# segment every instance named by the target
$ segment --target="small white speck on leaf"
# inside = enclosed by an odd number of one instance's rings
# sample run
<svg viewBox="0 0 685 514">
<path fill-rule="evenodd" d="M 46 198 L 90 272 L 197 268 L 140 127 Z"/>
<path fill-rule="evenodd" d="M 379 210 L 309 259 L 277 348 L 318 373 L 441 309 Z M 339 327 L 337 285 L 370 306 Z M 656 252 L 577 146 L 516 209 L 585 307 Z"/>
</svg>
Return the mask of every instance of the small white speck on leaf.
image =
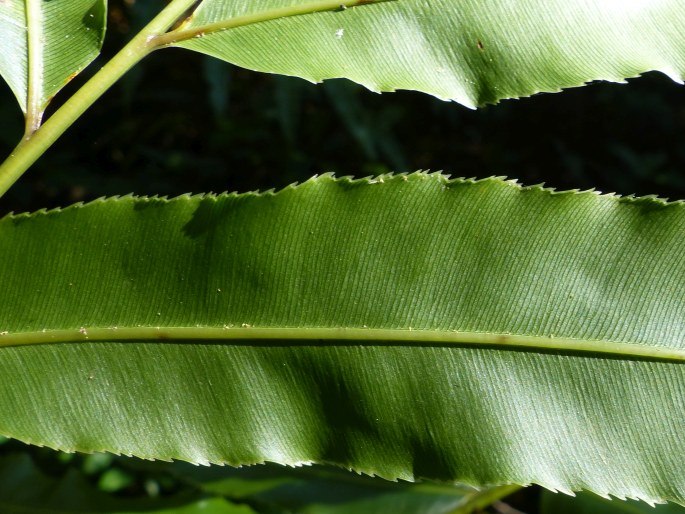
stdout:
<svg viewBox="0 0 685 514">
<path fill-rule="evenodd" d="M 87 331 L 85 327 L 81 327 L 79 330 L 79 334 L 80 333 L 85 336 L 87 336 Z"/>
<path fill-rule="evenodd" d="M 335 35 L 336 39 L 341 39 L 344 35 L 344 29 L 342 28 L 340 28 L 336 30 Z"/>
</svg>

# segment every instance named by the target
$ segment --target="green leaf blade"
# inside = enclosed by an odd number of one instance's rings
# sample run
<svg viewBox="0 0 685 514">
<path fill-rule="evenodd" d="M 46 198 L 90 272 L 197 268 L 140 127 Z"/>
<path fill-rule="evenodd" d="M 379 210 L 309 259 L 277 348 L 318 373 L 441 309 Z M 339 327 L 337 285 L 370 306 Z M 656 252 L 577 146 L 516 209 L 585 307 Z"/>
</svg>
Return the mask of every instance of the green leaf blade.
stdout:
<svg viewBox="0 0 685 514">
<path fill-rule="evenodd" d="M 25 3 L 21 1 L 14 1 L 0 5 L 0 37 L 6 46 L 6 51 L 0 53 L 0 74 L 7 82 L 25 113 L 27 109 L 28 71 L 27 63 L 28 57 L 27 47 L 26 24 Z"/>
<path fill-rule="evenodd" d="M 685 73 L 685 55 L 682 50 L 685 30 L 685 7 L 676 0 L 655 3 L 642 1 L 597 3 L 531 0 L 520 2 L 463 2 L 455 0 L 398 0 L 355 7 L 343 11 L 294 16 L 223 31 L 180 42 L 175 45 L 209 54 L 253 70 L 297 76 L 316 82 L 331 78 L 348 78 L 374 91 L 417 90 L 474 107 L 508 98 L 514 98 L 581 85 L 592 80 L 622 81 L 648 71 L 659 70 L 680 83 Z M 268 12 L 273 9 L 316 2 L 273 0 L 228 3 L 221 0 L 205 0 L 183 29 L 197 28 L 236 17 Z"/>
<path fill-rule="evenodd" d="M 473 484 L 535 483 L 563 491 L 588 489 L 602 494 L 684 502 L 683 446 L 685 375 L 682 358 L 685 305 L 677 287 L 685 278 L 682 237 L 685 206 L 652 199 L 630 200 L 584 192 L 555 193 L 499 180 L 449 181 L 443 175 L 416 174 L 355 181 L 324 176 L 278 193 L 151 199 L 120 198 L 29 216 L 5 217 L 0 223 L 3 299 L 0 303 L 0 373 L 0 434 L 68 450 L 117 452 L 151 458 L 242 464 L 269 461 L 282 463 L 327 462 L 392 479 L 429 478 Z M 532 342 L 528 348 L 507 344 L 514 335 Z M 43 337 L 17 347 L 27 333 Z M 59 330 L 72 338 L 49 344 Z M 655 349 L 653 357 L 637 354 L 635 348 Z M 568 340 L 578 341 L 586 346 L 564 348 Z M 614 345 L 610 354 L 599 343 Z"/>
<path fill-rule="evenodd" d="M 104 37 L 106 22 L 106 0 L 54 0 L 50 2 L 39 2 L 30 16 L 27 12 L 27 6 L 25 0 L 9 0 L 0 4 L 0 38 L 3 42 L 3 51 L 0 57 L 0 74 L 9 85 L 25 115 L 30 111 L 30 96 L 35 97 L 36 115 L 42 113 L 54 95 L 98 55 Z M 35 37 L 35 51 L 29 52 L 29 37 Z M 30 77 L 32 73 L 36 75 L 34 86 Z"/>
</svg>

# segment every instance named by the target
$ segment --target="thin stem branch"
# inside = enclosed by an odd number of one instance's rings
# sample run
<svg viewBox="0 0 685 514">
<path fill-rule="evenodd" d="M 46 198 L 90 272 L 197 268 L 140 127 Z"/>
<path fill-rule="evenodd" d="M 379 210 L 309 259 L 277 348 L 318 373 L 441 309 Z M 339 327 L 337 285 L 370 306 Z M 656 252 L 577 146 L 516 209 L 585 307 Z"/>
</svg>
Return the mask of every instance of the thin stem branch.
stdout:
<svg viewBox="0 0 685 514">
<path fill-rule="evenodd" d="M 461 503 L 453 510 L 448 514 L 469 514 L 481 510 L 498 502 L 503 498 L 512 494 L 522 488 L 522 486 L 516 485 L 498 486 L 488 487 L 471 495 L 466 496 L 465 501 Z"/>
<path fill-rule="evenodd" d="M 194 5 L 194 0 L 174 0 L 164 9 L 139 33 L 106 64 L 38 129 L 26 135 L 0 167 L 0 198 L 18 179 L 74 122 L 88 108 L 124 74 L 143 58 L 159 46 L 150 43 L 154 36 L 166 32 L 190 8 Z"/>
<path fill-rule="evenodd" d="M 231 18 L 217 22 L 186 29 L 182 25 L 179 29 L 153 37 L 153 44 L 159 47 L 170 45 L 191 39 L 205 36 L 209 34 L 272 20 L 327 11 L 338 11 L 358 6 L 391 1 L 396 0 L 320 0 L 302 4 L 279 8 L 270 9 L 246 15 Z"/>
<path fill-rule="evenodd" d="M 253 14 L 233 18 L 191 29 L 183 30 L 183 24 L 176 30 L 167 32 L 173 25 L 180 21 L 183 15 L 196 4 L 196 0 L 174 0 L 136 36 L 41 126 L 39 115 L 37 125 L 27 130 L 27 134 L 0 167 L 0 198 L 29 167 L 52 145 L 61 134 L 110 87 L 140 60 L 156 49 L 206 34 L 282 18 L 335 10 L 343 10 L 347 8 L 396 0 L 320 0 L 288 7 L 268 10 Z"/>
<path fill-rule="evenodd" d="M 512 507 L 505 503 L 500 501 L 498 501 L 493 504 L 494 509 L 501 514 L 526 514 L 521 511 Z"/>
</svg>

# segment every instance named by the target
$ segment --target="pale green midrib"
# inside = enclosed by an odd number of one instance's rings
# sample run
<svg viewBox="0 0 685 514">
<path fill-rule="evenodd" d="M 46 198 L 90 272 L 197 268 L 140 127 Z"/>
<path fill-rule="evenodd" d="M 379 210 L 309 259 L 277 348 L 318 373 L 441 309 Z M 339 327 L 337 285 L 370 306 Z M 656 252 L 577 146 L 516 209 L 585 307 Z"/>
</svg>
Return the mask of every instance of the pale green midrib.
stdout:
<svg viewBox="0 0 685 514">
<path fill-rule="evenodd" d="M 42 39 L 43 27 L 43 15 L 40 0 L 27 0 L 25 8 L 26 16 L 28 61 L 27 96 L 25 138 L 30 137 L 39 127 L 42 119 L 43 109 L 42 87 L 44 71 L 43 58 L 43 43 Z"/>
<path fill-rule="evenodd" d="M 0 347 L 64 343 L 93 342 L 156 342 L 161 341 L 254 342 L 261 341 L 266 342 L 285 341 L 294 343 L 310 344 L 314 341 L 332 341 L 354 343 L 361 345 L 388 344 L 404 344 L 434 346 L 486 346 L 496 348 L 524 349 L 551 352 L 572 352 L 593 353 L 626 357 L 662 360 L 685 361 L 685 349 L 601 340 L 586 340 L 552 336 L 534 336 L 436 330 L 357 328 L 348 327 L 332 328 L 297 328 L 291 327 L 263 328 L 246 325 L 238 326 L 225 325 L 224 327 L 108 327 L 104 328 L 82 327 L 78 329 L 50 329 L 26 332 L 0 332 Z"/>
</svg>

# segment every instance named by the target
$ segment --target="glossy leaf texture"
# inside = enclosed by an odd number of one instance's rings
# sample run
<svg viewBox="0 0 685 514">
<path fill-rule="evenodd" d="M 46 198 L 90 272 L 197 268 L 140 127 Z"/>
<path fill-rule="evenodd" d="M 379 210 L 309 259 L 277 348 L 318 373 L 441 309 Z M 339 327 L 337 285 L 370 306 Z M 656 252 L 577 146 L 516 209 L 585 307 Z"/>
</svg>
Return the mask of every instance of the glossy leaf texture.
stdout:
<svg viewBox="0 0 685 514">
<path fill-rule="evenodd" d="M 537 483 L 551 489 L 589 491 L 656 501 L 685 502 L 685 409 L 685 303 L 680 287 L 685 279 L 684 204 L 583 193 L 558 193 L 498 179 L 451 181 L 441 174 L 419 173 L 359 180 L 322 176 L 276 193 L 185 196 L 173 199 L 115 198 L 55 211 L 5 217 L 0 223 L 0 321 L 0 434 L 64 450 L 117 452 L 149 458 L 237 464 L 271 461 L 284 464 L 329 463 L 391 479 L 427 478 L 476 485 Z"/>
<path fill-rule="evenodd" d="M 41 113 L 55 94 L 98 55 L 105 34 L 107 1 L 103 0 L 5 0 L 0 3 L 0 40 L 2 47 L 0 54 L 0 74 L 8 84 L 16 97 L 25 114 L 29 111 L 30 96 L 35 96 L 36 107 Z M 35 44 L 31 52 L 29 42 L 30 32 Z M 30 80 L 36 90 L 30 94 Z"/>
<path fill-rule="evenodd" d="M 471 107 L 541 92 L 551 92 L 597 80 L 620 81 L 650 70 L 659 70 L 680 83 L 685 71 L 685 6 L 681 0 L 615 0 L 598 2 L 587 0 L 492 0 L 398 0 L 362 5 L 335 12 L 321 12 L 284 18 L 218 32 L 200 32 L 204 26 L 243 16 L 256 16 L 277 8 L 324 3 L 310 0 L 204 0 L 182 30 L 198 29 L 198 37 L 181 42 L 176 45 L 209 54 L 253 70 L 297 76 L 316 82 L 329 78 L 348 78 L 375 91 L 418 90 Z"/>
</svg>

